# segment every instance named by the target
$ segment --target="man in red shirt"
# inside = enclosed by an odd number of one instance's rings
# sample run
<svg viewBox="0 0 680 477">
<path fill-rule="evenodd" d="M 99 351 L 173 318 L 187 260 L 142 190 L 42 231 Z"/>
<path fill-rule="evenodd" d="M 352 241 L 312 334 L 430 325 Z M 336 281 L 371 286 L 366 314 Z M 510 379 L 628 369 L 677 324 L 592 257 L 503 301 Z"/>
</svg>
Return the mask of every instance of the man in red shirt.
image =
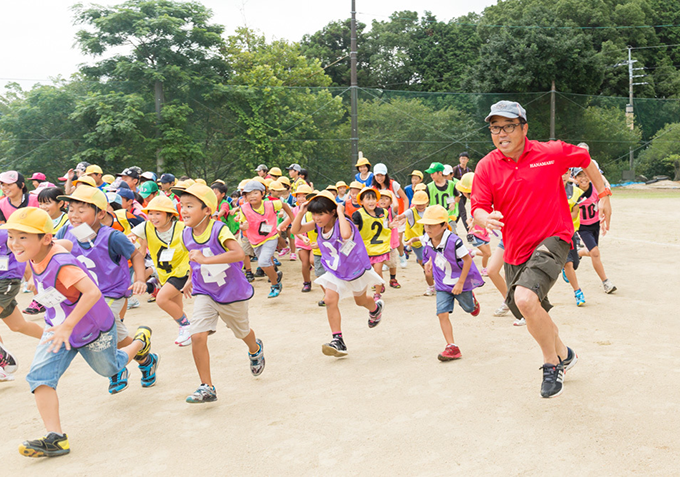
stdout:
<svg viewBox="0 0 680 477">
<path fill-rule="evenodd" d="M 570 167 L 583 167 L 599 194 L 603 228 L 608 230 L 611 215 L 610 190 L 606 188 L 602 176 L 585 149 L 558 141 L 544 143 L 527 139 L 528 126 L 526 112 L 517 102 L 501 101 L 492 106 L 487 120 L 496 149 L 478 163 L 472 187 L 471 202 L 473 216 L 477 225 L 493 230 L 502 230 L 505 249 L 505 272 L 508 289 L 506 302 L 517 318 L 524 317 L 529 331 L 541 348 L 544 360 L 541 396 L 547 398 L 557 396 L 562 392 L 564 372 L 574 366 L 578 358 L 574 351 L 566 347 L 560 339 L 558 329 L 547 312 L 552 308 L 547 295 L 560 274 L 569 252 L 574 231 L 561 176 Z"/>
</svg>

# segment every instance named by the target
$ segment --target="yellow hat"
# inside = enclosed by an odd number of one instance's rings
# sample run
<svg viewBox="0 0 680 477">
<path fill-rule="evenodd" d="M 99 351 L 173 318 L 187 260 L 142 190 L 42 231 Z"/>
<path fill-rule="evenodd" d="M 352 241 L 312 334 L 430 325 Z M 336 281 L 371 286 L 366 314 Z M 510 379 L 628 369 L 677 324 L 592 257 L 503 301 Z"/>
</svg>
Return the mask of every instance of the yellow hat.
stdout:
<svg viewBox="0 0 680 477">
<path fill-rule="evenodd" d="M 380 197 L 385 197 L 385 196 L 390 198 L 393 203 L 394 200 L 394 196 L 391 190 L 381 190 L 380 193 Z"/>
<path fill-rule="evenodd" d="M 427 188 L 426 184 L 422 183 L 420 183 L 415 186 L 414 191 L 426 191 L 427 189 Z"/>
<path fill-rule="evenodd" d="M 279 176 L 282 176 L 282 172 L 280 168 L 276 167 L 274 167 L 269 170 L 269 175 L 281 177 Z"/>
<path fill-rule="evenodd" d="M 149 211 L 159 211 L 169 213 L 177 216 L 178 212 L 175 206 L 173 201 L 168 197 L 162 194 L 153 198 L 149 203 L 142 211 L 146 213 Z"/>
<path fill-rule="evenodd" d="M 219 183 L 223 185 L 227 185 L 226 184 L 223 180 L 219 179 L 217 179 L 213 181 L 213 185 L 215 183 Z"/>
<path fill-rule="evenodd" d="M 102 178 L 103 182 L 110 184 L 114 182 L 115 181 L 115 177 L 114 176 L 110 174 L 105 174 L 107 175 L 103 175 Z"/>
<path fill-rule="evenodd" d="M 366 157 L 362 157 L 357 161 L 356 165 L 357 169 L 359 166 L 365 165 L 369 167 L 370 169 L 371 164 Z"/>
<path fill-rule="evenodd" d="M 268 185 L 265 179 L 259 176 L 256 176 L 249 180 L 253 180 L 262 183 L 266 188 Z M 269 179 L 270 181 L 273 179 Z"/>
<path fill-rule="evenodd" d="M 108 207 L 108 202 L 106 196 L 102 191 L 95 187 L 77 187 L 70 196 L 66 195 L 58 196 L 57 199 L 60 200 L 68 201 L 72 200 L 95 205 L 98 209 L 106 211 Z"/>
<path fill-rule="evenodd" d="M 462 176 L 460 181 L 456 183 L 456 189 L 461 192 L 466 193 L 470 193 L 471 191 L 473 181 L 474 177 L 474 172 L 468 172 Z"/>
<path fill-rule="evenodd" d="M 359 193 L 357 197 L 358 202 L 360 206 L 362 202 L 362 196 L 366 193 L 370 191 L 374 192 L 376 194 L 377 200 L 379 200 L 381 196 L 380 192 L 372 188 L 368 187 L 364 187 Z"/>
<path fill-rule="evenodd" d="M 365 185 L 358 181 L 352 181 L 349 186 L 350 189 L 354 189 L 353 188 L 361 190 L 364 186 Z"/>
<path fill-rule="evenodd" d="M 49 214 L 41 209 L 34 207 L 25 207 L 15 211 L 9 218 L 5 224 L 0 226 L 1 229 L 14 230 L 31 234 L 53 234 L 53 223 Z"/>
<path fill-rule="evenodd" d="M 206 185 L 195 183 L 184 190 L 180 191 L 180 195 L 188 194 L 195 197 L 206 205 L 210 210 L 212 215 L 217 209 L 217 200 L 216 196 L 211 188 Z"/>
<path fill-rule="evenodd" d="M 73 185 L 79 184 L 86 184 L 93 187 L 96 187 L 96 183 L 92 177 L 86 175 L 82 175 L 82 176 L 74 181 L 73 180 Z"/>
<path fill-rule="evenodd" d="M 424 178 L 423 173 L 421 171 L 417 170 L 413 170 L 411 174 L 409 175 L 413 176 L 414 175 L 420 177 L 422 179 Z"/>
<path fill-rule="evenodd" d="M 197 178 L 196 180 L 195 178 L 195 183 L 198 183 L 203 185 L 207 185 L 207 184 L 205 180 L 201 178 Z"/>
<path fill-rule="evenodd" d="M 332 184 L 331 184 L 327 186 L 326 190 L 335 190 L 337 193 L 337 186 L 336 186 Z"/>
<path fill-rule="evenodd" d="M 411 202 L 412 205 L 425 205 L 430 203 L 429 198 L 426 192 L 422 191 L 418 191 L 414 193 L 413 198 Z"/>
<path fill-rule="evenodd" d="M 91 165 L 86 168 L 84 175 L 94 174 L 103 174 L 103 172 L 100 166 L 96 165 Z"/>
<path fill-rule="evenodd" d="M 286 189 L 285 188 L 281 182 L 279 181 L 274 180 L 270 182 L 269 186 L 270 190 L 275 191 L 283 191 Z"/>
<path fill-rule="evenodd" d="M 277 181 L 282 184 L 287 185 L 289 188 L 291 185 L 289 178 L 285 176 L 280 176 L 282 177 L 277 178 Z"/>
<path fill-rule="evenodd" d="M 182 181 L 179 181 L 173 186 L 170 189 L 174 191 L 176 189 L 181 191 L 186 189 L 195 183 L 193 180 L 190 179 Z"/>
<path fill-rule="evenodd" d="M 312 193 L 316 193 L 310 198 L 309 199 L 310 201 L 317 198 L 322 197 L 326 198 L 330 200 L 335 203 L 335 198 L 330 191 L 326 190 L 322 190 L 324 191 L 315 191 Z"/>
<path fill-rule="evenodd" d="M 249 181 L 248 179 L 245 179 L 241 181 L 237 187 L 238 190 L 242 190 Z"/>
<path fill-rule="evenodd" d="M 268 188 L 270 188 L 271 183 L 275 180 L 271 178 L 265 178 L 264 181 L 264 185 Z"/>
<path fill-rule="evenodd" d="M 301 185 L 297 187 L 295 194 L 295 195 L 300 194 L 309 194 L 313 192 L 313 190 L 309 185 L 305 184 L 301 184 Z"/>
<path fill-rule="evenodd" d="M 428 207 L 424 213 L 422 218 L 418 222 L 419 224 L 430 225 L 434 225 L 443 223 L 448 224 L 449 217 L 448 212 L 445 208 L 440 205 L 433 205 Z"/>
<path fill-rule="evenodd" d="M 338 188 L 343 187 L 347 187 L 347 184 L 343 181 L 339 181 L 334 185 Z"/>
</svg>

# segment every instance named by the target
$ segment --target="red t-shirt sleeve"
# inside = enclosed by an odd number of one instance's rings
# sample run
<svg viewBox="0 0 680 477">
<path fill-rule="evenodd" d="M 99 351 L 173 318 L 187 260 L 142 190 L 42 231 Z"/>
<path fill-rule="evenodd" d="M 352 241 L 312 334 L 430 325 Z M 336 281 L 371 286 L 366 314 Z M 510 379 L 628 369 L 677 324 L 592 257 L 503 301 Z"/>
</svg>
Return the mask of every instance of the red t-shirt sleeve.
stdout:
<svg viewBox="0 0 680 477">
<path fill-rule="evenodd" d="M 488 168 L 491 159 L 481 160 L 476 169 L 475 175 L 472 186 L 471 195 L 471 212 L 474 218 L 474 213 L 477 207 L 490 213 L 493 211 L 493 198 L 491 190 L 491 184 L 489 179 Z"/>
<path fill-rule="evenodd" d="M 562 154 L 557 156 L 561 163 L 561 169 L 565 170 L 569 168 L 576 167 L 584 168 L 588 167 L 591 161 L 591 158 L 588 151 L 584 148 L 562 142 Z"/>
</svg>

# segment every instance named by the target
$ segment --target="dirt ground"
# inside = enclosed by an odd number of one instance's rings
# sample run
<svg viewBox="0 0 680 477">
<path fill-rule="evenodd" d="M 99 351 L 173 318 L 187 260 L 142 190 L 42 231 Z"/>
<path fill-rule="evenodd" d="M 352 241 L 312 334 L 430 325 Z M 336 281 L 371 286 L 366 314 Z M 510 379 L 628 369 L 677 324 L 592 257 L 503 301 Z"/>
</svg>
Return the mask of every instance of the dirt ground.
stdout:
<svg viewBox="0 0 680 477">
<path fill-rule="evenodd" d="M 268 300 L 266 279 L 258 280 L 250 309 L 251 326 L 264 341 L 267 367 L 260 378 L 250 376 L 245 346 L 223 327 L 210 339 L 213 375 L 220 401 L 205 405 L 190 405 L 183 401 L 199 384 L 190 349 L 173 345 L 177 330 L 171 319 L 143 297 L 141 307 L 128 313 L 128 328 L 145 323 L 153 328 L 153 349 L 162 356 L 156 387 L 141 389 L 139 371 L 130 365 L 130 388 L 118 395 L 107 394 L 108 381 L 95 373 L 78 357 L 59 384 L 62 421 L 72 447 L 71 455 L 52 459 L 31 459 L 20 456 L 16 447 L 25 439 L 42 436 L 43 427 L 25 378 L 37 342 L 0 326 L 0 334 L 21 363 L 16 382 L 0 383 L 2 433 L 0 439 L 1 475 L 199 475 L 546 475 L 677 475 L 680 462 L 680 370 L 674 366 L 680 356 L 678 311 L 680 239 L 680 191 L 649 194 L 627 191 L 614 195 L 613 230 L 600 242 L 606 270 L 619 291 L 606 296 L 588 258 L 577 272 L 588 304 L 577 309 L 570 286 L 559 280 L 552 292 L 553 316 L 566 343 L 577 351 L 580 363 L 566 377 L 564 394 L 550 401 L 539 396 L 541 352 L 524 327 L 512 327 L 512 317 L 492 317 L 502 298 L 489 281 L 477 294 L 483 311 L 476 319 L 458 309 L 453 314 L 455 336 L 464 358 L 443 364 L 436 359 L 445 344 L 435 315 L 435 298 L 422 296 L 425 287 L 420 270 L 412 260 L 399 274 L 403 289 L 386 291 L 384 320 L 376 329 L 367 328 L 367 314 L 348 301 L 340 303 L 350 355 L 341 360 L 322 355 L 320 346 L 330 338 L 324 309 L 318 307 L 319 289 L 302 295 L 299 263 L 284 262 L 284 291 L 278 299 Z M 28 295 L 20 295 L 21 305 L 28 304 Z"/>
</svg>

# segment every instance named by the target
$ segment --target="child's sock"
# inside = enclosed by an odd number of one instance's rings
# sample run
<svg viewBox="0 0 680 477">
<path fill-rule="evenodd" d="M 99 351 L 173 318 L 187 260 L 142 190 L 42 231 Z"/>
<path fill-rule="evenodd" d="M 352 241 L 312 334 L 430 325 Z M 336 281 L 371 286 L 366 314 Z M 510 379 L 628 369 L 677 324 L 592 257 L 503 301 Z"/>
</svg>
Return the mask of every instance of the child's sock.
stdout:
<svg viewBox="0 0 680 477">
<path fill-rule="evenodd" d="M 343 337 L 342 332 L 337 332 L 339 333 L 332 333 L 333 339 L 340 339 L 338 340 L 343 341 Z"/>
<path fill-rule="evenodd" d="M 175 319 L 175 320 L 179 326 L 187 326 L 191 324 L 184 313 L 180 319 Z"/>
<path fill-rule="evenodd" d="M 396 279 L 396 274 L 392 275 L 394 274 L 390 274 L 390 279 L 392 280 Z"/>
</svg>

